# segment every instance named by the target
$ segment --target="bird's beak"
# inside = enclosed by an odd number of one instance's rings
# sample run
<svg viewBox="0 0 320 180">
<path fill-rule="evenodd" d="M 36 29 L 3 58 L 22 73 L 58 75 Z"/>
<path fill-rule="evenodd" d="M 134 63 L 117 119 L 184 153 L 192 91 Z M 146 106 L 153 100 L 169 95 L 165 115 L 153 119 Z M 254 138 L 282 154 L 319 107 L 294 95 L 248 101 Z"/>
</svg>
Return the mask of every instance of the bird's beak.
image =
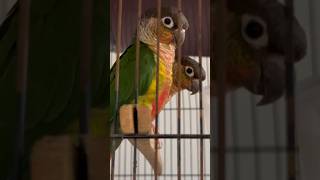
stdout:
<svg viewBox="0 0 320 180">
<path fill-rule="evenodd" d="M 293 55 L 292 59 L 287 59 L 284 54 L 270 53 L 261 63 L 261 69 L 260 82 L 257 86 L 258 95 L 259 93 L 263 96 L 257 105 L 265 105 L 273 102 L 279 99 L 283 94 L 285 90 L 286 86 L 286 73 L 285 62 L 287 61 L 291 63 L 295 63 L 299 61 L 306 55 L 307 49 L 307 44 L 306 35 L 302 27 L 295 18 L 293 25 L 293 39 L 294 37 L 293 44 Z M 286 52 L 285 47 L 287 46 L 282 46 L 277 48 L 282 52 Z"/>
<path fill-rule="evenodd" d="M 261 63 L 260 76 L 256 79 L 257 81 L 250 87 L 251 86 L 246 86 L 248 90 L 255 94 L 260 95 L 262 95 L 262 99 L 256 104 L 259 106 L 266 105 L 271 103 L 277 100 L 283 95 L 285 88 L 285 66 L 284 62 L 285 57 L 283 56 L 272 54 L 267 57 L 267 59 Z"/>
<path fill-rule="evenodd" d="M 192 83 L 191 86 L 187 87 L 188 90 L 192 92 L 191 95 L 193 95 L 197 93 L 198 91 L 199 93 L 200 85 L 200 81 L 197 79 L 193 80 L 192 79 Z"/>
<path fill-rule="evenodd" d="M 203 81 L 206 79 L 206 74 L 205 70 L 201 67 L 201 75 L 200 80 Z"/>
<path fill-rule="evenodd" d="M 199 79 L 196 79 L 192 80 L 192 82 L 191 87 L 190 85 L 187 89 L 192 92 L 191 95 L 193 95 L 199 92 L 200 88 L 200 82 L 205 80 L 206 78 L 206 74 L 203 68 L 201 68 L 201 77 L 200 75 Z"/>
<path fill-rule="evenodd" d="M 187 19 L 182 12 L 178 12 L 180 13 L 177 15 L 178 28 L 174 31 L 174 39 L 177 46 L 181 46 L 184 43 L 185 39 L 185 32 L 189 27 L 189 23 Z"/>
<path fill-rule="evenodd" d="M 179 28 L 175 30 L 174 33 L 175 43 L 178 45 L 176 46 L 180 46 L 184 43 L 185 37 L 185 29 L 179 29 Z"/>
</svg>

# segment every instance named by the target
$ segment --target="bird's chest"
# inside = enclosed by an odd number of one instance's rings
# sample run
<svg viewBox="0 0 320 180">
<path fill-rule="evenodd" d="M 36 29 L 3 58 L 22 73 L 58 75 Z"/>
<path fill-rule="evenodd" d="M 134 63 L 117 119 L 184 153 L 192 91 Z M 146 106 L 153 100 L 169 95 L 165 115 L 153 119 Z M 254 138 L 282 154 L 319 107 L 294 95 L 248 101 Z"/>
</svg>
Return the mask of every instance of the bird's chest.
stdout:
<svg viewBox="0 0 320 180">
<path fill-rule="evenodd" d="M 255 78 L 258 73 L 259 75 L 259 72 L 257 72 L 258 68 L 255 67 L 257 66 L 251 65 L 253 66 L 248 66 L 242 65 L 244 66 L 238 65 L 227 65 L 226 70 L 226 76 L 227 82 L 228 82 L 234 85 L 238 85 L 243 84 L 243 81 L 247 81 L 249 79 Z"/>
<path fill-rule="evenodd" d="M 168 62 L 161 58 L 160 59 L 159 63 L 158 84 L 158 93 L 157 92 L 157 74 L 156 72 L 154 73 L 152 82 L 145 95 L 139 97 L 139 104 L 142 104 L 146 106 L 151 110 L 152 116 L 154 118 L 158 111 L 159 112 L 163 109 L 170 96 L 170 91 L 172 83 L 172 63 L 168 63 Z M 157 100 L 157 95 L 158 95 L 158 99 Z"/>
</svg>

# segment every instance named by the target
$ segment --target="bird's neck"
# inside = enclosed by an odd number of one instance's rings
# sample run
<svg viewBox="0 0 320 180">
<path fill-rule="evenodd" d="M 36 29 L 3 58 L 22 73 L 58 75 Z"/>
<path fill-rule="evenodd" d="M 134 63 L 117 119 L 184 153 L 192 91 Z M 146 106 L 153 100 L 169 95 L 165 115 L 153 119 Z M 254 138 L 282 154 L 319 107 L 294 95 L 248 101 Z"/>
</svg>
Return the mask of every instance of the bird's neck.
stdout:
<svg viewBox="0 0 320 180">
<path fill-rule="evenodd" d="M 157 44 L 150 44 L 149 46 L 152 51 L 153 51 L 157 58 L 158 52 L 159 54 L 159 58 L 165 62 L 166 63 L 170 64 L 172 67 L 173 61 L 174 63 L 175 52 L 175 48 L 174 46 L 160 43 L 159 46 L 159 53 L 158 50 Z"/>
<path fill-rule="evenodd" d="M 157 32 L 152 30 L 157 28 L 153 26 L 155 26 L 156 25 L 155 20 L 151 20 L 148 22 L 146 22 L 144 21 L 140 23 L 148 23 L 146 24 L 140 25 L 139 32 L 139 40 L 144 43 L 148 45 L 149 47 L 153 52 L 156 56 L 158 53 L 158 47 L 159 49 L 159 58 L 165 61 L 165 63 L 167 63 L 171 65 L 174 61 L 175 53 L 175 48 L 176 50 L 175 44 L 171 43 L 167 43 L 159 42 L 159 48 L 158 45 L 158 41 Z"/>
<path fill-rule="evenodd" d="M 173 83 L 170 90 L 170 96 L 172 97 L 173 96 L 180 91 L 181 91 L 182 88 L 177 87 L 175 84 L 175 82 L 173 82 Z"/>
</svg>

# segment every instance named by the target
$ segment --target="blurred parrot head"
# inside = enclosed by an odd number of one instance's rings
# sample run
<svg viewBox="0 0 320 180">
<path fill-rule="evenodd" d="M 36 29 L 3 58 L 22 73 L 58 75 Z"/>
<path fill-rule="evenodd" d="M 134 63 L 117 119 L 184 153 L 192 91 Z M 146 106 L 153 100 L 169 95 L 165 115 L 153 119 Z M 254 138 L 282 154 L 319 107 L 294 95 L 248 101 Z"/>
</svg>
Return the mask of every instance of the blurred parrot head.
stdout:
<svg viewBox="0 0 320 180">
<path fill-rule="evenodd" d="M 177 60 L 174 62 L 173 69 L 173 83 L 172 88 L 171 88 L 173 92 L 169 94 L 172 94 L 177 91 L 186 89 L 190 91 L 194 94 L 198 92 L 200 87 L 200 82 L 204 81 L 206 79 L 206 75 L 205 71 L 201 65 L 196 61 L 188 56 L 185 56 L 181 58 L 181 65 Z M 180 81 L 180 86 L 179 84 Z"/>
<path fill-rule="evenodd" d="M 227 49 L 226 76 L 226 85 L 232 88 L 244 87 L 252 93 L 263 96 L 258 105 L 262 105 L 271 103 L 282 97 L 285 87 L 285 75 L 286 53 L 289 46 L 288 35 L 292 26 L 292 35 L 291 39 L 293 50 L 293 56 L 292 63 L 298 62 L 305 56 L 307 47 L 306 35 L 303 29 L 294 16 L 287 16 L 285 10 L 285 6 L 276 0 L 227 0 L 226 20 L 227 30 Z M 288 22 L 293 22 L 291 27 Z"/>
<path fill-rule="evenodd" d="M 161 17 L 159 22 L 157 14 L 157 9 L 150 9 L 145 12 L 141 19 L 139 27 L 139 37 L 141 41 L 147 44 L 153 44 L 153 45 L 157 43 L 158 31 L 158 25 L 160 25 L 159 30 L 159 39 L 160 43 L 166 44 L 182 45 L 185 39 L 185 31 L 189 28 L 189 24 L 184 14 L 173 7 L 162 7 L 161 10 Z"/>
</svg>

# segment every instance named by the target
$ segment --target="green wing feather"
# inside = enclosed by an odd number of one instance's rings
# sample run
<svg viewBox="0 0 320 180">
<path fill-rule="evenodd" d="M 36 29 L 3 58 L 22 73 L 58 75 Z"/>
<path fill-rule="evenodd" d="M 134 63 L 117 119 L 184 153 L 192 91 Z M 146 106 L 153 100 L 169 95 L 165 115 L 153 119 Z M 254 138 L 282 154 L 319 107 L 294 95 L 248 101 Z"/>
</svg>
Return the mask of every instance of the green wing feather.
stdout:
<svg viewBox="0 0 320 180">
<path fill-rule="evenodd" d="M 136 54 L 136 47 L 137 46 L 133 45 L 127 48 L 127 49 L 120 58 L 119 86 L 119 107 L 124 104 L 129 104 L 133 102 L 135 95 L 134 82 L 135 84 L 135 76 Z M 146 93 L 154 77 L 156 68 L 156 64 L 155 57 L 151 49 L 145 44 L 141 43 L 140 49 L 139 70 L 140 81 L 139 86 L 139 95 L 142 95 Z M 114 120 L 116 113 L 116 109 L 115 105 L 116 101 L 115 81 L 116 71 L 115 65 L 111 68 L 110 79 L 110 110 L 111 120 Z"/>
<path fill-rule="evenodd" d="M 134 103 L 135 91 L 134 87 L 135 79 L 136 53 L 136 45 L 131 45 L 125 51 L 120 58 L 119 84 L 119 108 L 121 105 Z M 155 76 L 156 67 L 156 63 L 153 52 L 151 50 L 146 44 L 142 43 L 140 45 L 139 72 L 139 95 L 144 95 L 147 91 L 150 86 L 152 81 Z M 110 105 L 107 109 L 108 118 L 110 116 L 109 122 L 107 122 L 107 132 L 121 133 L 119 129 L 120 127 L 119 121 L 116 118 L 117 109 L 116 106 L 116 95 L 115 86 L 116 68 L 115 63 L 110 71 Z M 104 131 L 101 129 L 101 122 L 105 122 L 105 118 L 99 118 L 99 112 L 102 114 L 101 111 L 97 111 L 96 115 L 93 114 L 93 118 L 91 122 L 93 122 L 93 129 L 100 134 Z M 112 142 L 111 148 L 111 152 L 114 152 L 120 144 L 122 140 L 117 140 Z"/>
</svg>

